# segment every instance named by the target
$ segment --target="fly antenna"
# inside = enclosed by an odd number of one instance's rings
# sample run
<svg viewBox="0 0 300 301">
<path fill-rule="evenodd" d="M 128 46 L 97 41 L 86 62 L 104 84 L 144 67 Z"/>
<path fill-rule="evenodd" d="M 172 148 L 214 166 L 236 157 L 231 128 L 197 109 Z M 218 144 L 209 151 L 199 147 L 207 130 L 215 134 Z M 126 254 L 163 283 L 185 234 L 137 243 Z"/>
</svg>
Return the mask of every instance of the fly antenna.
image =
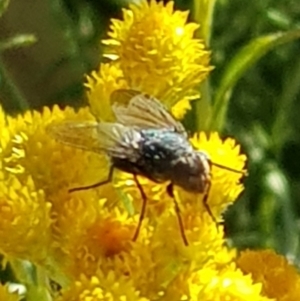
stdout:
<svg viewBox="0 0 300 301">
<path fill-rule="evenodd" d="M 216 163 L 212 162 L 211 161 L 211 165 L 223 169 L 236 173 L 242 174 L 246 176 L 248 175 L 248 172 L 245 170 L 240 170 L 228 167 L 221 164 Z"/>
</svg>

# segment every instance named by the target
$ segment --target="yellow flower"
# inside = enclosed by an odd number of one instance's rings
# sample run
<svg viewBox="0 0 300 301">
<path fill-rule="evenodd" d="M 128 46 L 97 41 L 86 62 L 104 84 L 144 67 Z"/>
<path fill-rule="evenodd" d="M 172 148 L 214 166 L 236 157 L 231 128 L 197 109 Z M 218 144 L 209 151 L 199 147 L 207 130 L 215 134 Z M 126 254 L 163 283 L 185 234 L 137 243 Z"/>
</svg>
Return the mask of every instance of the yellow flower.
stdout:
<svg viewBox="0 0 300 301">
<path fill-rule="evenodd" d="M 236 269 L 234 265 L 229 265 L 228 267 L 222 270 L 216 270 L 209 267 L 204 267 L 200 270 L 176 279 L 174 281 L 167 289 L 165 295 L 165 300 L 172 300 L 176 299 L 196 301 L 200 300 L 211 301 L 219 300 L 242 301 L 270 301 L 272 300 L 262 296 L 261 291 L 261 284 L 254 284 L 250 276 L 245 276 L 240 270 Z"/>
<path fill-rule="evenodd" d="M 236 144 L 235 139 L 227 138 L 226 140 L 222 141 L 217 133 L 212 133 L 208 136 L 203 132 L 199 134 L 195 134 L 191 139 L 191 142 L 197 150 L 204 151 L 209 157 L 212 163 L 211 180 L 212 184 L 209 191 L 208 204 L 215 218 L 220 218 L 221 213 L 232 203 L 236 200 L 238 196 L 243 190 L 243 186 L 240 181 L 243 175 L 246 160 L 246 156 L 240 153 L 240 146 Z M 240 172 L 234 172 L 225 168 L 233 169 Z M 214 164 L 222 165 L 222 167 L 214 166 Z"/>
<path fill-rule="evenodd" d="M 124 300 L 141 301 L 146 301 L 150 299 L 145 298 L 141 297 L 139 291 L 137 291 L 130 281 L 126 280 L 125 277 L 122 279 L 115 279 L 112 273 L 107 278 L 94 276 L 90 278 L 82 275 L 79 280 L 73 283 L 67 290 L 63 290 L 62 294 L 57 298 L 53 300 L 58 301 L 88 301 L 86 300 L 101 301 L 105 300 L 108 301 Z"/>
<path fill-rule="evenodd" d="M 189 219 L 195 229 L 189 230 L 194 232 L 188 237 L 200 240 L 188 247 L 184 246 L 178 230 L 175 217 L 165 214 L 159 218 L 157 227 L 149 227 L 150 218 L 145 220 L 139 237 L 136 242 L 132 242 L 132 235 L 138 216 L 133 224 L 133 220 L 125 215 L 121 216 L 118 210 L 109 211 L 104 208 L 99 211 L 100 216 L 97 221 L 91 221 L 91 227 L 84 227 L 84 223 L 73 222 L 73 230 L 69 233 L 65 230 L 65 239 L 62 244 L 65 255 L 61 260 L 61 264 L 70 269 L 65 271 L 71 279 L 78 279 L 83 272 L 88 278 L 95 276 L 102 278 L 98 286 L 98 290 L 112 289 L 113 284 L 106 285 L 108 280 L 116 284 L 126 279 L 134 289 L 151 300 L 157 298 L 173 281 L 174 277 L 186 275 L 187 271 L 196 270 L 213 258 L 221 249 L 223 241 L 222 236 L 212 224 L 211 220 L 201 221 L 194 211 L 194 216 Z M 68 292 L 66 299 L 75 291 L 73 286 Z M 64 219 L 70 220 L 67 211 Z M 83 215 L 88 216 L 89 207 Z M 88 287 L 83 287 L 84 291 L 89 291 Z M 82 218 L 86 220 L 87 225 L 89 218 Z M 81 235 L 76 236 L 81 230 Z"/>
<path fill-rule="evenodd" d="M 192 99 L 199 98 L 199 93 L 196 89 L 199 84 L 206 78 L 208 73 L 211 69 L 209 62 L 210 53 L 206 50 L 202 41 L 193 38 L 194 32 L 200 26 L 194 23 L 186 23 L 189 12 L 173 11 L 174 2 L 169 2 L 165 5 L 161 2 L 158 3 L 153 0 L 148 4 L 146 0 L 142 0 L 137 4 L 131 4 L 128 9 L 123 9 L 123 20 L 112 19 L 111 29 L 108 34 L 110 38 L 102 42 L 108 46 L 104 56 L 111 57 L 114 55 L 123 73 L 124 78 L 130 88 L 143 91 L 155 96 L 164 101 L 169 108 L 181 99 L 185 98 Z"/>
<path fill-rule="evenodd" d="M 46 126 L 53 121 L 61 121 L 65 119 L 82 120 L 92 119 L 92 115 L 85 108 L 76 113 L 71 109 L 61 110 L 55 107 L 52 112 L 46 108 L 43 113 L 29 112 L 15 118 L 9 117 L 2 118 L 0 163 L 1 168 L 0 175 L 0 208 L 2 217 L 0 221 L 0 251 L 8 257 L 16 257 L 30 260 L 33 262 L 42 264 L 43 260 L 48 261 L 50 254 L 64 238 L 65 234 L 59 230 L 65 207 L 74 197 L 68 193 L 68 188 L 84 185 L 99 181 L 99 178 L 107 176 L 106 161 L 102 163 L 103 157 L 64 146 L 56 142 L 45 130 Z M 95 197 L 100 190 L 86 192 L 84 204 L 88 204 L 88 197 Z M 104 191 L 110 188 L 106 187 Z"/>
<path fill-rule="evenodd" d="M 112 92 L 118 89 L 123 89 L 128 88 L 128 85 L 124 79 L 123 73 L 117 64 L 100 64 L 99 71 L 94 71 L 86 77 L 88 81 L 84 84 L 88 88 L 87 92 L 87 96 L 92 114 L 100 121 L 114 121 L 115 118 L 111 109 L 110 97 Z"/>
<path fill-rule="evenodd" d="M 1 108 L 1 118 L 0 161 L 0 208 L 1 212 L 0 227 L 0 252 L 5 255 L 6 259 L 14 257 L 29 260 L 36 263 L 41 263 L 47 257 L 50 240 L 50 230 L 51 218 L 49 213 L 51 209 L 51 205 L 46 198 L 44 192 L 34 179 L 36 175 L 26 172 L 25 167 L 22 163 L 25 160 L 27 149 L 24 145 L 28 142 L 27 122 L 29 121 L 28 115 L 16 118 L 6 117 Z M 37 168 L 41 168 L 41 163 L 33 155 L 32 159 L 38 164 Z"/>
<path fill-rule="evenodd" d="M 243 273 L 233 267 L 229 267 L 223 271 L 217 271 L 209 269 L 203 269 L 191 277 L 188 282 L 191 296 L 191 300 L 215 300 L 252 301 L 258 300 L 263 301 L 272 300 L 262 296 L 261 292 L 262 288 L 261 284 L 254 284 L 251 277 L 243 275 Z"/>
<path fill-rule="evenodd" d="M 71 201 L 65 204 L 64 216 L 59 217 L 58 231 L 60 235 L 59 246 L 62 253 L 58 252 L 56 258 L 66 275 L 72 279 L 76 279 L 82 272 L 86 275 L 91 276 L 95 274 L 100 267 L 103 272 L 112 268 L 112 263 L 113 259 L 122 253 L 129 252 L 132 243 L 132 239 L 135 228 L 135 221 L 127 215 L 123 208 L 123 212 L 117 207 L 114 208 L 106 207 L 106 199 L 99 200 L 88 198 L 82 193 L 74 197 Z M 108 193 L 106 198 L 111 198 L 113 194 Z M 117 274 L 119 270 L 115 267 Z M 71 227 L 72 231 L 68 231 Z"/>
<path fill-rule="evenodd" d="M 30 260 L 38 264 L 46 258 L 50 240 L 49 228 L 51 221 L 49 213 L 51 206 L 45 199 L 42 191 L 37 190 L 31 178 L 29 176 L 26 182 L 21 183 L 15 176 L 11 176 L 7 181 L 0 181 L 0 209 L 1 213 L 0 226 L 0 252 L 8 258 L 13 257 Z"/>
<path fill-rule="evenodd" d="M 72 165 L 68 166 L 69 161 L 63 159 L 70 158 L 78 154 L 72 147 L 62 151 L 62 147 L 45 131 L 47 125 L 55 121 L 59 122 L 65 119 L 72 120 L 91 120 L 92 116 L 87 109 L 83 109 L 76 113 L 71 109 L 61 110 L 56 106 L 52 112 L 46 107 L 42 113 L 29 111 L 21 115 L 16 118 L 8 117 L 6 126 L 1 135 L 2 153 L 1 156 L 3 167 L 3 171 L 6 176 L 13 174 L 17 175 L 18 179 L 22 182 L 22 178 L 31 175 L 35 184 L 38 189 L 45 189 L 49 192 L 56 193 L 58 188 L 61 188 L 62 184 L 72 183 L 72 176 L 74 173 L 68 173 Z M 56 174 L 62 175 L 59 179 L 63 182 L 58 183 L 52 179 L 57 179 Z M 7 139 L 2 139 L 3 135 Z"/>
<path fill-rule="evenodd" d="M 271 298 L 274 298 L 279 301 L 289 301 L 298 300 L 300 295 L 300 276 L 295 267 L 288 263 L 285 257 L 277 254 L 271 250 L 251 251 L 249 250 L 241 253 L 240 257 L 237 260 L 237 264 L 244 273 L 249 273 L 255 282 L 261 282 L 263 286 L 263 294 Z"/>
<path fill-rule="evenodd" d="M 155 204 L 149 204 L 146 218 L 144 219 L 137 241 L 133 242 L 132 238 L 136 230 L 140 212 L 130 217 L 126 212 L 121 201 L 115 204 L 115 208 L 106 207 L 105 199 L 100 202 L 89 198 L 90 203 L 81 204 L 85 199 L 83 193 L 82 194 L 66 204 L 63 216 L 59 218 L 58 228 L 62 238 L 59 244 L 63 254 L 57 253 L 57 260 L 68 277 L 72 279 L 76 278 L 82 273 L 90 277 L 94 275 L 99 270 L 107 276 L 113 269 L 116 276 L 120 277 L 125 274 L 129 276 L 141 291 L 150 291 L 158 293 L 162 283 L 169 283 L 175 275 L 190 267 L 196 269 L 213 260 L 224 250 L 223 228 L 218 229 L 214 223 L 207 215 L 202 217 L 191 207 L 185 208 L 181 213 L 184 224 L 184 229 L 189 241 L 189 247 L 184 245 L 180 232 L 177 218 L 175 214 L 172 199 L 160 199 L 161 204 L 166 202 L 172 208 L 162 211 L 159 216 Z M 110 193 L 106 196 L 110 199 Z M 170 237 L 167 241 L 164 237 Z M 150 281 L 149 275 L 153 275 Z"/>
<path fill-rule="evenodd" d="M 184 117 L 184 116 L 188 110 L 191 110 L 191 106 L 190 101 L 188 98 L 183 98 L 183 99 L 177 102 L 171 109 L 172 115 L 178 120 L 183 119 Z"/>
</svg>

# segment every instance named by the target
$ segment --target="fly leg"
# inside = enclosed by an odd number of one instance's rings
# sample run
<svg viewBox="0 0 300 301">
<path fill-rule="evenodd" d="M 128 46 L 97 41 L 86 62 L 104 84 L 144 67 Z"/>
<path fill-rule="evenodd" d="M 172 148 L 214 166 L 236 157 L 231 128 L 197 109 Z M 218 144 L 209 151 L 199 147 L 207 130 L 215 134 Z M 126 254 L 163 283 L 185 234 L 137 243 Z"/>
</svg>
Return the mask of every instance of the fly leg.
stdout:
<svg viewBox="0 0 300 301">
<path fill-rule="evenodd" d="M 180 231 L 183 241 L 186 247 L 187 246 L 189 245 L 187 238 L 185 234 L 184 227 L 183 223 L 179 206 L 174 194 L 174 188 L 172 183 L 170 183 L 167 187 L 167 192 L 169 196 L 173 199 L 175 210 L 178 220 Z"/>
<path fill-rule="evenodd" d="M 134 180 L 140 192 L 142 199 L 142 205 L 140 214 L 138 224 L 133 237 L 133 241 L 137 241 L 136 240 L 138 237 L 142 223 L 143 220 L 145 216 L 146 210 L 147 201 L 147 197 L 138 179 L 136 174 L 133 174 L 134 178 Z"/>
<path fill-rule="evenodd" d="M 92 189 L 96 188 L 109 183 L 112 181 L 113 172 L 114 168 L 113 164 L 110 168 L 108 176 L 106 180 L 99 182 L 96 183 L 91 185 L 81 187 L 77 187 L 69 189 L 68 192 L 71 193 L 77 191 Z"/>
<path fill-rule="evenodd" d="M 205 208 L 215 223 L 218 224 L 218 223 L 211 210 L 208 204 L 208 198 L 211 187 L 211 180 L 210 180 L 209 180 L 207 184 L 207 188 L 203 198 L 203 204 Z M 216 163 L 215 163 L 208 159 L 209 167 L 210 165 L 210 171 L 212 166 L 215 166 L 222 169 L 227 170 L 231 172 L 238 173 L 243 175 L 246 176 L 248 175 L 246 171 L 244 170 L 240 170 L 232 168 Z M 210 173 L 210 179 L 212 178 L 212 175 Z"/>
<path fill-rule="evenodd" d="M 211 181 L 208 181 L 207 186 L 207 188 L 202 201 L 205 208 L 212 219 L 216 224 L 218 223 L 211 210 L 208 204 L 208 198 L 211 187 Z"/>
</svg>

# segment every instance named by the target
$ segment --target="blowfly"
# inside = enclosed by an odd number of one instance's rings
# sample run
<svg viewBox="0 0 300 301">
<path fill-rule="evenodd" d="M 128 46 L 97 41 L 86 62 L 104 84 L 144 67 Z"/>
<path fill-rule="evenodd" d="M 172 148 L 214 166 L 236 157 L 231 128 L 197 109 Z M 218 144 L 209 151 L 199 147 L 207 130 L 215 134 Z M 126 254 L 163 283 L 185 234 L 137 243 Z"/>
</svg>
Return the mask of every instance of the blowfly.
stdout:
<svg viewBox="0 0 300 301">
<path fill-rule="evenodd" d="M 185 245 L 188 245 L 178 204 L 173 193 L 174 186 L 178 186 L 189 192 L 204 194 L 203 203 L 206 209 L 214 220 L 212 213 L 207 203 L 208 196 L 211 184 L 211 166 L 214 165 L 235 172 L 244 173 L 239 171 L 213 163 L 206 153 L 194 149 L 182 124 L 176 120 L 158 100 L 147 94 L 132 90 L 117 90 L 111 95 L 112 107 L 117 122 L 76 122 L 68 121 L 58 124 L 53 124 L 48 127 L 49 133 L 60 142 L 70 146 L 98 153 L 106 153 L 110 159 L 111 164 L 106 180 L 87 186 L 73 188 L 68 191 L 72 192 L 95 188 L 108 183 L 112 181 L 114 168 L 132 174 L 142 199 L 141 211 L 137 227 L 132 240 L 137 239 L 146 210 L 147 197 L 137 176 L 143 176 L 157 183 L 169 182 L 167 192 L 173 199 L 181 234 Z"/>
</svg>

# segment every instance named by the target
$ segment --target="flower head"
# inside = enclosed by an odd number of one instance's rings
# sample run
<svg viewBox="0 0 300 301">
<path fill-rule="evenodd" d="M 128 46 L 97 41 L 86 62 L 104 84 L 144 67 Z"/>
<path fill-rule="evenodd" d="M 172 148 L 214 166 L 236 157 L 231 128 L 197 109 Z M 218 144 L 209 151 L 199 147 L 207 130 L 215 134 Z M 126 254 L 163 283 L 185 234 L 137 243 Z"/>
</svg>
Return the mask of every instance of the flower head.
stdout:
<svg viewBox="0 0 300 301">
<path fill-rule="evenodd" d="M 90 278 L 83 275 L 80 278 L 80 279 L 73 283 L 69 289 L 63 290 L 62 295 L 55 299 L 55 301 L 84 301 L 88 300 L 99 301 L 105 300 L 110 301 L 121 300 L 144 301 L 148 301 L 149 299 L 140 296 L 140 293 L 134 287 L 131 282 L 124 279 L 115 279 L 113 274 L 105 278 L 102 276 L 94 276 Z"/>
<path fill-rule="evenodd" d="M 52 205 L 46 201 L 43 191 L 37 190 L 32 180 L 29 176 L 26 182 L 21 183 L 15 176 L 11 176 L 7 181 L 0 181 L 0 209 L 1 213 L 0 226 L 0 252 L 8 258 L 14 257 L 29 260 L 36 263 L 40 263 L 46 258 L 50 240 L 49 228 L 51 223 L 49 212 Z"/>
<path fill-rule="evenodd" d="M 244 167 L 246 160 L 246 156 L 240 153 L 240 146 L 236 144 L 235 140 L 230 138 L 222 141 L 217 133 L 213 133 L 208 136 L 203 133 L 194 135 L 191 140 L 191 142 L 198 151 L 203 151 L 208 155 L 210 160 L 212 163 L 211 180 L 212 184 L 210 189 L 209 189 L 208 204 L 215 218 L 219 218 L 221 214 L 228 205 L 235 201 L 243 189 L 243 185 L 239 184 L 244 172 Z"/>
<path fill-rule="evenodd" d="M 129 88 L 127 83 L 124 78 L 122 70 L 115 64 L 100 64 L 99 71 L 94 71 L 86 77 L 87 81 L 85 85 L 87 89 L 87 96 L 92 113 L 98 120 L 103 121 L 114 121 L 115 117 L 113 114 L 111 107 L 111 96 L 112 92 L 118 89 L 122 89 Z"/>
<path fill-rule="evenodd" d="M 254 284 L 251 277 L 243 275 L 241 271 L 230 266 L 228 268 L 223 270 L 223 271 L 204 268 L 190 278 L 188 282 L 191 296 L 191 300 L 222 300 L 245 301 L 266 301 L 271 300 L 261 295 L 261 284 Z"/>
<path fill-rule="evenodd" d="M 102 41 L 108 46 L 104 55 L 110 57 L 113 55 L 117 58 L 116 62 L 124 77 L 129 87 L 138 90 L 148 93 L 157 97 L 165 102 L 169 108 L 181 99 L 192 99 L 199 98 L 199 94 L 196 88 L 198 84 L 204 80 L 211 69 L 209 65 L 209 54 L 202 41 L 193 38 L 194 33 L 199 25 L 195 23 L 187 23 L 188 12 L 174 11 L 173 7 L 174 3 L 171 1 L 165 5 L 161 2 L 151 1 L 148 5 L 147 1 L 143 0 L 138 4 L 132 4 L 129 9 L 123 9 L 123 20 L 112 19 L 111 29 L 108 34 L 110 39 Z"/>
<path fill-rule="evenodd" d="M 300 277 L 295 267 L 288 263 L 288 261 L 283 256 L 276 254 L 273 250 L 252 251 L 248 250 L 241 253 L 240 257 L 237 260 L 237 264 L 244 273 L 251 274 L 254 281 L 262 283 L 263 293 L 264 295 L 277 300 L 288 301 L 297 300 L 300 295 Z"/>
</svg>

